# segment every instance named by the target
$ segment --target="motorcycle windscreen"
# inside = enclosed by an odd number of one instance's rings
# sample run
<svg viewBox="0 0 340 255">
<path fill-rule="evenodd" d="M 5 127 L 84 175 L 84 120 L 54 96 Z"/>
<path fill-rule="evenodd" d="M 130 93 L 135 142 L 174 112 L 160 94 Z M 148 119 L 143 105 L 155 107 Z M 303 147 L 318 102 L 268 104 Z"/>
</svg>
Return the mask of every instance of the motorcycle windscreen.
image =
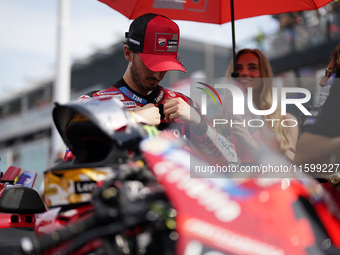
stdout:
<svg viewBox="0 0 340 255">
<path fill-rule="evenodd" d="M 109 140 L 120 130 L 130 126 L 137 126 L 130 117 L 120 101 L 111 97 L 99 97 L 78 101 L 74 101 L 63 105 L 56 103 L 55 107 L 53 110 L 53 119 L 56 127 L 64 142 L 73 153 L 75 145 L 71 142 L 70 135 L 67 134 L 67 128 L 73 123 L 80 123 L 88 128 L 91 124 L 92 131 L 91 131 L 94 136 L 96 135 L 102 139 L 106 139 Z"/>
</svg>

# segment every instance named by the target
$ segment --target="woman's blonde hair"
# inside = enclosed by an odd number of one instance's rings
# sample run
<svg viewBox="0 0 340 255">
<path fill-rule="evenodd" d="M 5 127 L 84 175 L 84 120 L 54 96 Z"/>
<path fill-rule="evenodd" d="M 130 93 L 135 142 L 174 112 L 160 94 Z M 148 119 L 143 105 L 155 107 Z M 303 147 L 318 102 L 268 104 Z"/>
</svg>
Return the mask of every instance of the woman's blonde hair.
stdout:
<svg viewBox="0 0 340 255">
<path fill-rule="evenodd" d="M 273 74 L 271 66 L 269 61 L 267 57 L 258 49 L 254 49 L 244 48 L 237 52 L 236 56 L 236 60 L 242 55 L 247 53 L 251 53 L 257 56 L 259 60 L 259 65 L 260 77 L 263 78 L 262 82 L 261 91 L 258 98 L 256 107 L 260 110 L 266 110 L 271 108 L 273 101 L 272 89 L 273 87 Z M 279 104 L 277 108 L 272 114 L 264 116 L 265 119 L 279 119 L 279 122 L 275 121 L 273 125 L 273 132 L 278 141 L 280 145 L 281 150 L 285 153 L 289 150 L 289 146 L 288 135 L 287 130 L 280 124 L 283 119 L 280 113 L 280 109 Z M 233 70 L 233 65 L 232 60 L 227 72 L 226 77 L 231 77 L 231 73 Z"/>
</svg>

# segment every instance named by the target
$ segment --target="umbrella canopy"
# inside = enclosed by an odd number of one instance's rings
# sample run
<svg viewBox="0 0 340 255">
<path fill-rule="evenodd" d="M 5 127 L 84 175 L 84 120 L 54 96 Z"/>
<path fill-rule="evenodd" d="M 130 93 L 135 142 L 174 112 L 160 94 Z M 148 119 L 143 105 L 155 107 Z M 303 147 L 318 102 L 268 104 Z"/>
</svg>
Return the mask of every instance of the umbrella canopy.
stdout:
<svg viewBox="0 0 340 255">
<path fill-rule="evenodd" d="M 317 9 L 333 1 L 334 0 L 235 0 L 150 0 L 99 0 L 122 14 L 130 19 L 134 19 L 146 13 L 154 13 L 161 14 L 171 19 L 218 24 L 223 24 L 231 21 L 232 35 L 233 59 L 234 66 L 232 76 L 237 76 L 236 70 L 235 35 L 234 20 L 264 15 L 270 15 L 291 12 Z"/>
<path fill-rule="evenodd" d="M 219 24 L 223 24 L 232 21 L 231 12 L 231 5 L 234 4 L 234 20 L 240 19 L 264 15 L 269 15 L 297 11 L 318 9 L 334 0 L 247 0 L 237 0 L 232 3 L 234 0 L 188 0 L 184 1 L 172 0 L 99 0 L 122 14 L 130 19 L 134 19 L 143 14 L 150 12 L 161 14 L 169 18 L 176 20 L 183 20 Z"/>
</svg>

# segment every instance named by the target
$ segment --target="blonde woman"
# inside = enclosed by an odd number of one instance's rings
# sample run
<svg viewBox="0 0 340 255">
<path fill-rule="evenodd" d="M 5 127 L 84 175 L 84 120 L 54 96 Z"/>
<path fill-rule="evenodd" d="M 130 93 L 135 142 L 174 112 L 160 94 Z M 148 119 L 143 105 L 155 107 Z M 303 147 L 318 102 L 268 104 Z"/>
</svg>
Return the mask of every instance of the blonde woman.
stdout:
<svg viewBox="0 0 340 255">
<path fill-rule="evenodd" d="M 294 158 L 294 152 L 298 137 L 299 132 L 296 118 L 292 115 L 288 113 L 282 117 L 279 107 L 272 114 L 263 116 L 265 127 L 253 129 L 243 125 L 233 125 L 230 129 L 230 137 L 231 141 L 236 147 L 238 155 L 242 163 L 250 163 L 254 162 L 253 151 L 258 151 L 263 144 L 278 152 L 282 153 L 292 161 Z M 266 56 L 259 49 L 241 49 L 236 56 L 236 70 L 239 74 L 235 81 L 238 86 L 246 90 L 251 86 L 253 93 L 253 106 L 259 110 L 266 110 L 271 108 L 273 101 L 272 89 L 273 85 L 272 80 L 273 76 L 270 64 Z M 226 75 L 230 78 L 233 64 L 231 64 Z M 233 116 L 233 120 L 241 121 L 242 116 Z M 286 126 L 282 125 L 282 120 L 285 120 Z M 277 121 L 269 121 L 274 119 Z"/>
</svg>

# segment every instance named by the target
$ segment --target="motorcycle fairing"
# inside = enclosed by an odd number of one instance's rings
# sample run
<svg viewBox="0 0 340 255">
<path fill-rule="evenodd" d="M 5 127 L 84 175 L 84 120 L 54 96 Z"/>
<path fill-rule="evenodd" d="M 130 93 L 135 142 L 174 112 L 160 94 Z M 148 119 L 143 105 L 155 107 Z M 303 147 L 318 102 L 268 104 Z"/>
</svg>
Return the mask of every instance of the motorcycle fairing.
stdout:
<svg viewBox="0 0 340 255">
<path fill-rule="evenodd" d="M 202 253 L 186 253 L 195 241 L 198 247 L 208 247 L 224 254 L 314 254 L 311 252 L 324 252 L 321 246 L 323 241 L 329 237 L 329 230 L 326 226 L 330 224 L 340 227 L 339 223 L 326 209 L 326 204 L 323 200 L 316 182 L 312 180 L 303 180 L 291 178 L 273 179 L 269 182 L 258 181 L 262 178 L 232 179 L 227 177 L 218 179 L 196 178 L 190 174 L 190 161 L 193 157 L 176 143 L 162 136 L 143 141 L 141 147 L 146 160 L 157 179 L 164 187 L 166 193 L 177 212 L 176 222 L 179 235 L 177 254 L 204 254 Z M 311 209 L 318 218 L 320 224 L 314 224 Z M 236 187 L 244 192 L 238 193 L 227 192 Z M 301 201 L 308 201 L 308 206 Z M 177 154 L 182 157 L 172 157 Z M 339 246 L 339 242 L 332 245 Z M 223 189 L 223 180 L 226 184 Z"/>
</svg>

